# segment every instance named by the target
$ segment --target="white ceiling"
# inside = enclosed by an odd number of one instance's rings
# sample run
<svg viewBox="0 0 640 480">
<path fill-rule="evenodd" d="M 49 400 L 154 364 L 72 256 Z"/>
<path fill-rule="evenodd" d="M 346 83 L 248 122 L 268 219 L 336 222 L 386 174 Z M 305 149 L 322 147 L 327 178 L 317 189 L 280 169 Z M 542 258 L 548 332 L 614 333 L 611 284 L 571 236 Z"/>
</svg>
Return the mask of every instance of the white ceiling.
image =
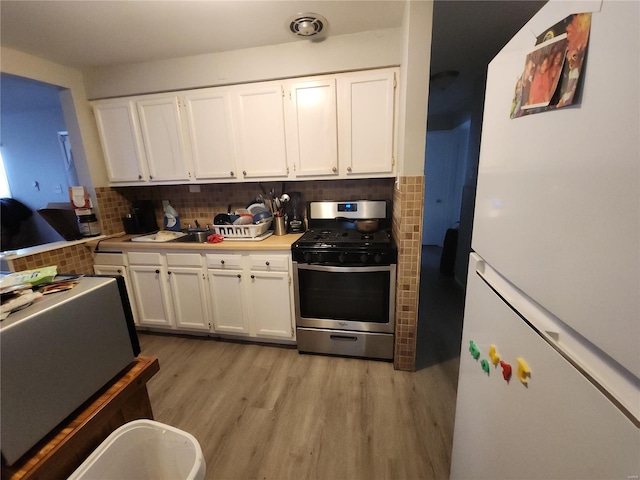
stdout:
<svg viewBox="0 0 640 480">
<path fill-rule="evenodd" d="M 327 35 L 340 35 L 401 26 L 405 3 L 401 1 L 304 1 L 184 0 L 124 1 L 120 0 L 102 1 L 4 1 L 0 3 L 2 43 L 7 46 L 75 68 L 124 64 L 240 49 L 298 41 L 309 41 L 289 33 L 287 20 L 293 15 L 306 12 L 317 13 L 327 18 L 329 25 Z"/>
<path fill-rule="evenodd" d="M 98 66 L 125 64 L 306 40 L 289 34 L 287 21 L 294 13 L 313 12 L 326 16 L 329 26 L 326 34 L 332 36 L 398 27 L 402 24 L 405 4 L 403 0 L 372 1 L 368 0 L 262 1 L 236 0 L 112 0 L 108 1 L 78 0 L 17 1 L 1 0 L 0 5 L 0 32 L 2 45 L 81 70 Z M 462 73 L 447 92 L 432 92 L 429 101 L 430 114 L 459 110 L 468 102 L 472 91 L 472 78 L 483 69 L 506 42 L 545 2 L 522 0 L 435 0 L 431 71 L 457 70 Z M 9 108 L 6 94 L 2 109 Z"/>
</svg>

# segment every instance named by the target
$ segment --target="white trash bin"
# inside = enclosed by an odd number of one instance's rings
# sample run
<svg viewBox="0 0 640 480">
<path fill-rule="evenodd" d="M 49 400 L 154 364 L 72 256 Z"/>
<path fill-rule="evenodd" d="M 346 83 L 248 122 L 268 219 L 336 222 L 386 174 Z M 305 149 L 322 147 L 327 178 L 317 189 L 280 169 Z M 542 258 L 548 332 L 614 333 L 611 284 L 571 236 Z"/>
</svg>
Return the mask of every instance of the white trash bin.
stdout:
<svg viewBox="0 0 640 480">
<path fill-rule="evenodd" d="M 201 448 L 197 440 L 190 434 L 174 427 L 150 420 L 143 419 L 129 422 L 112 432 L 78 468 L 69 478 L 69 480 L 122 480 L 204 480 L 206 467 Z"/>
</svg>

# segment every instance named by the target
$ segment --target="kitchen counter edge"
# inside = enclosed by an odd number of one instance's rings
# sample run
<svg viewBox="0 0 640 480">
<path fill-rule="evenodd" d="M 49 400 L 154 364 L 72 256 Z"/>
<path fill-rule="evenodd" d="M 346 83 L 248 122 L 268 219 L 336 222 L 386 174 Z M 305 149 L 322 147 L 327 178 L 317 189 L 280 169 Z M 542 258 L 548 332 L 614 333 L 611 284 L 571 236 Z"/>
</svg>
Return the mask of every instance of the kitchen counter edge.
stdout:
<svg viewBox="0 0 640 480">
<path fill-rule="evenodd" d="M 124 234 L 100 240 L 94 243 L 94 253 L 107 252 L 140 251 L 232 251 L 291 251 L 291 245 L 299 239 L 303 234 L 290 234 L 278 236 L 274 235 L 259 241 L 237 240 L 226 239 L 218 244 L 200 243 L 162 242 L 131 242 L 130 239 L 140 235 L 130 235 Z"/>
</svg>

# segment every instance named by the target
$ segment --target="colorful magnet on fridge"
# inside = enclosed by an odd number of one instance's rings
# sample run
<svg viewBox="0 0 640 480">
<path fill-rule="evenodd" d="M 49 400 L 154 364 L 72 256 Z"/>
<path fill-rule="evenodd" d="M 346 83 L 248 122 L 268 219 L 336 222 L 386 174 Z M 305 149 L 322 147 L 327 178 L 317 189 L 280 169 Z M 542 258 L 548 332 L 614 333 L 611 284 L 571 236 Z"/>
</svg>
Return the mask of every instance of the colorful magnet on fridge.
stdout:
<svg viewBox="0 0 640 480">
<path fill-rule="evenodd" d="M 518 356 L 517 361 L 518 365 L 516 374 L 519 379 L 523 384 L 527 385 L 531 372 L 529 367 L 525 360 L 519 357 Z"/>
<path fill-rule="evenodd" d="M 480 355 L 480 350 L 479 350 L 474 342 L 475 341 L 470 341 L 469 350 L 469 351 L 471 355 L 474 359 L 478 360 L 478 359 Z"/>
<path fill-rule="evenodd" d="M 482 370 L 489 375 L 490 373 L 490 366 L 489 362 L 485 359 L 482 359 L 480 363 L 481 365 Z"/>
<path fill-rule="evenodd" d="M 510 379 L 512 374 L 512 369 L 511 365 L 503 361 L 499 361 L 500 365 L 502 369 L 502 374 L 505 381 L 509 382 Z"/>
<path fill-rule="evenodd" d="M 496 351 L 496 346 L 492 344 L 491 343 L 489 350 L 489 356 L 493 365 L 496 367 L 500 360 L 500 356 Z"/>
</svg>

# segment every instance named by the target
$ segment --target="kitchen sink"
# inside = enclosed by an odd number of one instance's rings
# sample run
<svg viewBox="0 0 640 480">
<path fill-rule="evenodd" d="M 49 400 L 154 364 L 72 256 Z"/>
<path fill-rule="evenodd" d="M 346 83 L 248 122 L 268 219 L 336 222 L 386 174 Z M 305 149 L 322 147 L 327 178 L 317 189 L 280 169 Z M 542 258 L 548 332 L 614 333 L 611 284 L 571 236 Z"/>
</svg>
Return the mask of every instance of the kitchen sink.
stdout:
<svg viewBox="0 0 640 480">
<path fill-rule="evenodd" d="M 171 243 L 203 243 L 207 242 L 207 238 L 215 232 L 209 229 L 208 231 L 203 231 L 191 232 L 183 236 L 171 241 Z"/>
</svg>

